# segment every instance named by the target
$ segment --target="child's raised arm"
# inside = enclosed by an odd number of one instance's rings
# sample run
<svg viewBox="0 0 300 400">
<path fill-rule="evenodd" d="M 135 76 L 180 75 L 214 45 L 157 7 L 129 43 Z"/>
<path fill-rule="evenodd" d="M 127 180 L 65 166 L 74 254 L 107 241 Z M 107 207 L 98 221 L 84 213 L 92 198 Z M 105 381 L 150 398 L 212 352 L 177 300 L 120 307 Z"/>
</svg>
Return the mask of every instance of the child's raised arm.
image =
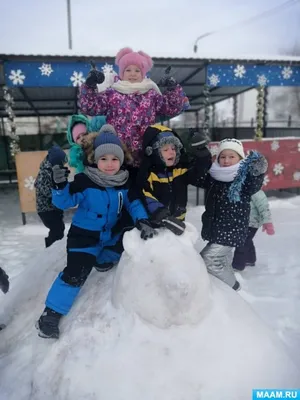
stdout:
<svg viewBox="0 0 300 400">
<path fill-rule="evenodd" d="M 77 206 L 82 200 L 84 196 L 80 187 L 78 180 L 79 175 L 75 175 L 74 182 L 69 183 L 67 179 L 69 172 L 66 168 L 57 165 L 53 167 L 53 176 L 52 203 L 58 208 L 63 210 Z"/>
<path fill-rule="evenodd" d="M 78 105 L 82 113 L 91 116 L 102 115 L 106 115 L 108 111 L 108 106 L 109 100 L 107 91 L 102 92 L 98 93 L 96 85 L 93 87 L 83 84 L 80 89 L 78 100 Z"/>
</svg>

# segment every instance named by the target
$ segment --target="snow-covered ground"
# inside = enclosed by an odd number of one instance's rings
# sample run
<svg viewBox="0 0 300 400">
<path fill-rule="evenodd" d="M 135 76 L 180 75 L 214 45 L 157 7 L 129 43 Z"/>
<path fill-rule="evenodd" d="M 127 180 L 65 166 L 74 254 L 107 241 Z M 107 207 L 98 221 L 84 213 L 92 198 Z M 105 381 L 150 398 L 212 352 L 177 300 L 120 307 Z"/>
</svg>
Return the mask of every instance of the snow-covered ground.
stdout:
<svg viewBox="0 0 300 400">
<path fill-rule="evenodd" d="M 270 200 L 276 234 L 272 238 L 259 231 L 255 239 L 258 257 L 257 266 L 237 275 L 243 289 L 238 294 L 215 282 L 212 293 L 214 306 L 220 302 L 213 317 L 206 317 L 206 323 L 201 330 L 202 316 L 195 328 L 188 332 L 185 325 L 179 331 L 166 329 L 164 324 L 145 325 L 136 317 L 125 318 L 125 311 L 118 311 L 110 301 L 112 283 L 124 289 L 130 282 L 115 281 L 115 270 L 102 274 L 93 271 L 71 313 L 61 323 L 62 336 L 58 342 L 49 341 L 38 338 L 34 325 L 43 308 L 43 301 L 54 278 L 65 265 L 65 241 L 58 242 L 48 249 L 44 249 L 44 238 L 46 231 L 36 216 L 28 216 L 28 224 L 22 227 L 17 190 L 0 188 L 0 264 L 10 276 L 11 288 L 7 295 L 0 294 L 0 323 L 7 323 L 7 328 L 0 332 L 0 400 L 82 399 L 133 400 L 140 398 L 152 400 L 159 397 L 169 400 L 191 400 L 210 399 L 213 392 L 209 385 L 202 385 L 203 376 L 209 379 L 203 368 L 211 358 L 210 367 L 218 374 L 228 362 L 228 377 L 223 371 L 224 379 L 217 378 L 211 374 L 211 379 L 218 382 L 220 391 L 226 389 L 220 398 L 246 400 L 252 396 L 241 398 L 242 386 L 231 387 L 226 382 L 235 371 L 241 371 L 235 378 L 238 382 L 246 381 L 253 372 L 251 361 L 244 363 L 252 354 L 245 349 L 255 347 L 260 349 L 260 359 L 264 356 L 261 350 L 271 351 L 276 344 L 268 330 L 273 331 L 295 364 L 300 369 L 300 267 L 299 261 L 300 229 L 300 197 Z M 133 304 L 138 315 L 147 316 L 146 320 L 157 321 L 160 315 L 153 316 L 151 307 L 146 309 L 136 302 L 137 297 L 131 288 L 132 297 L 115 296 L 115 304 L 121 303 L 128 310 Z M 191 206 L 186 219 L 200 230 L 203 207 Z M 225 338 L 223 356 L 218 360 L 216 351 L 209 347 L 220 338 Z M 250 312 L 238 296 L 244 299 L 267 326 L 266 332 L 255 315 L 250 316 Z M 273 367 L 271 358 L 259 361 L 264 363 L 264 369 L 271 373 Z M 204 313 L 194 305 L 195 312 L 191 314 L 191 318 Z M 195 245 L 199 252 L 204 245 L 200 238 Z M 169 301 L 176 301 L 171 283 Z M 185 287 L 180 287 L 184 298 L 192 300 L 193 296 L 186 296 Z M 186 282 L 183 274 L 178 272 L 178 279 Z M 266 334 L 265 345 L 261 342 L 262 334 Z M 187 259 L 192 260 L 194 256 L 186 252 Z M 148 277 L 145 269 L 142 275 L 144 280 Z M 210 328 L 219 322 L 215 332 Z M 286 360 L 282 359 L 287 368 L 291 368 Z M 159 299 L 152 304 L 155 308 L 159 303 Z M 197 286 L 193 286 L 196 300 Z M 241 354 L 241 364 L 236 354 Z M 201 290 L 206 293 L 205 283 Z M 131 263 L 137 261 L 132 255 Z M 172 314 L 170 320 L 178 318 Z M 203 341 L 209 349 L 207 353 Z M 153 393 L 148 391 L 153 386 Z"/>
</svg>

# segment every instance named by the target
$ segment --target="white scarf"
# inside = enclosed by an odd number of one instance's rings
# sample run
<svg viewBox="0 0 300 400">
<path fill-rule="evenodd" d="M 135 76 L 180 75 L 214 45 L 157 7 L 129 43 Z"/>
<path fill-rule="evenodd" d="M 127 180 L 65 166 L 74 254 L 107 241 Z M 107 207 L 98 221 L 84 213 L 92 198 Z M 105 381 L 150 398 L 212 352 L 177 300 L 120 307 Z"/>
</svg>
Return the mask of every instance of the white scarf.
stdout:
<svg viewBox="0 0 300 400">
<path fill-rule="evenodd" d="M 210 170 L 209 172 L 212 178 L 219 181 L 224 182 L 232 182 L 236 176 L 238 172 L 238 170 L 240 166 L 240 162 L 234 165 L 227 167 L 221 167 L 217 161 L 215 161 L 212 165 Z"/>
<path fill-rule="evenodd" d="M 130 83 L 132 82 L 120 80 L 112 84 L 111 88 L 122 94 L 131 94 L 135 93 L 140 94 L 144 94 L 148 92 L 149 90 L 154 89 L 157 93 L 161 95 L 162 94 L 155 82 L 148 78 L 145 78 L 142 82 Z"/>
</svg>

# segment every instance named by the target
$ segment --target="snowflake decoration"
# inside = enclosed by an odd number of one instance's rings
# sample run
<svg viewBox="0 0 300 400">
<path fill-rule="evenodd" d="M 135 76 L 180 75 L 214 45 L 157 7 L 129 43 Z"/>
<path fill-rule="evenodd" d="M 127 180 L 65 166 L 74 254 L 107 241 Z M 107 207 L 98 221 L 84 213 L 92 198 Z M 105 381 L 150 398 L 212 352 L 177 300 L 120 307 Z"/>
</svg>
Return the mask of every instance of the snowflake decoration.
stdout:
<svg viewBox="0 0 300 400">
<path fill-rule="evenodd" d="M 295 181 L 300 181 L 300 171 L 296 171 L 295 173 L 294 171 L 293 178 Z"/>
<path fill-rule="evenodd" d="M 41 75 L 45 75 L 49 77 L 53 71 L 52 66 L 51 68 L 51 64 L 47 64 L 43 63 L 41 67 L 39 67 L 40 72 L 41 70 Z"/>
<path fill-rule="evenodd" d="M 212 145 L 209 149 L 211 153 L 212 156 L 216 156 L 218 152 L 218 145 Z"/>
<path fill-rule="evenodd" d="M 257 84 L 258 82 L 259 86 L 266 86 L 268 81 L 267 77 L 264 75 L 259 75 L 257 76 L 258 80 L 257 78 Z"/>
<path fill-rule="evenodd" d="M 220 82 L 220 80 L 219 75 L 213 74 L 212 75 L 208 77 L 209 81 L 211 86 L 217 86 Z"/>
<path fill-rule="evenodd" d="M 271 150 L 275 152 L 276 151 L 278 150 L 280 146 L 278 141 L 276 140 L 274 140 L 271 144 Z"/>
<path fill-rule="evenodd" d="M 278 163 L 274 165 L 273 170 L 273 171 L 275 175 L 281 175 L 283 173 L 284 167 L 282 164 L 283 163 Z"/>
<path fill-rule="evenodd" d="M 298 152 L 300 152 L 300 142 L 298 142 Z"/>
<path fill-rule="evenodd" d="M 106 63 L 105 64 L 102 68 L 101 67 L 103 73 L 106 74 L 110 74 L 115 72 L 113 68 L 113 65 Z"/>
<path fill-rule="evenodd" d="M 283 79 L 287 80 L 290 79 L 293 74 L 293 71 L 291 67 L 284 67 L 282 71 L 281 72 L 281 73 L 283 77 Z"/>
<path fill-rule="evenodd" d="M 24 179 L 24 187 L 31 191 L 35 190 L 34 189 L 35 178 L 33 176 L 29 176 L 29 177 Z"/>
<path fill-rule="evenodd" d="M 83 77 L 83 73 L 81 72 L 74 71 L 72 76 L 70 78 L 74 87 L 79 86 L 81 86 L 83 82 L 84 84 L 85 78 Z"/>
<path fill-rule="evenodd" d="M 234 73 L 235 77 L 239 78 L 243 78 L 246 73 L 246 70 L 244 66 L 242 65 L 237 65 L 235 69 L 234 68 Z"/>
<path fill-rule="evenodd" d="M 9 75 L 9 79 L 11 80 L 14 85 L 18 85 L 18 84 L 22 85 L 23 84 L 26 77 L 25 76 L 22 72 L 22 70 L 18 69 L 17 71 L 13 70 L 11 70 L 11 74 Z"/>
<path fill-rule="evenodd" d="M 267 186 L 270 181 L 269 176 L 267 175 L 265 175 L 263 181 L 263 186 Z"/>
</svg>

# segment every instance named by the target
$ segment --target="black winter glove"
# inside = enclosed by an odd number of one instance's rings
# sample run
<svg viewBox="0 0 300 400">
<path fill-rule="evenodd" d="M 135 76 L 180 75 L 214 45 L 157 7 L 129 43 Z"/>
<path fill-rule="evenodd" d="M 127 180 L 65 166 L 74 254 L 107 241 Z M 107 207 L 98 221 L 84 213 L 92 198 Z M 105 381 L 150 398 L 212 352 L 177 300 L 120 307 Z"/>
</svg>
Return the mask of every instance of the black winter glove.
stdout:
<svg viewBox="0 0 300 400">
<path fill-rule="evenodd" d="M 159 225 L 157 226 L 162 226 L 162 220 L 170 216 L 170 213 L 168 209 L 169 208 L 161 207 L 159 208 L 158 208 L 156 212 L 153 213 L 151 217 L 151 221 L 155 224 Z"/>
<path fill-rule="evenodd" d="M 174 234 L 179 236 L 183 234 L 185 230 L 185 226 L 186 227 L 184 222 L 172 216 L 168 216 L 168 217 L 162 220 L 162 226 L 163 226 L 168 229 Z"/>
<path fill-rule="evenodd" d="M 258 153 L 258 157 L 254 158 L 250 165 L 250 173 L 254 176 L 258 176 L 266 173 L 266 172 L 268 168 L 268 163 L 265 157 L 261 154 L 256 152 L 250 151 L 250 153 L 248 157 L 254 157 L 255 152 L 257 155 Z"/>
<path fill-rule="evenodd" d="M 146 240 L 153 237 L 158 234 L 157 233 L 153 227 L 152 227 L 150 222 L 149 221 L 145 219 L 141 219 L 136 222 L 136 225 L 137 229 L 141 231 L 141 235 L 140 235 L 142 239 Z"/>
<path fill-rule="evenodd" d="M 195 132 L 192 137 L 191 140 L 191 153 L 197 157 L 201 157 L 207 154 L 207 152 L 203 151 L 204 148 L 205 150 L 208 143 L 209 143 L 209 139 L 205 133 L 203 132 Z"/>
<path fill-rule="evenodd" d="M 158 86 L 165 87 L 166 87 L 167 90 L 173 90 L 177 85 L 178 84 L 176 80 L 171 75 L 170 77 L 171 66 L 170 66 L 166 68 L 164 76 L 162 77 L 158 83 Z"/>
<path fill-rule="evenodd" d="M 68 181 L 68 176 L 70 172 L 67 167 L 64 167 L 60 165 L 54 165 L 52 169 L 52 183 L 54 188 L 60 190 L 64 188 L 67 185 Z"/>
<path fill-rule="evenodd" d="M 8 292 L 9 288 L 9 278 L 8 276 L 2 268 L 0 268 L 0 289 L 6 294 Z"/>
<path fill-rule="evenodd" d="M 96 66 L 94 62 L 91 62 L 92 68 L 89 73 L 86 79 L 86 85 L 90 87 L 96 87 L 97 84 L 99 84 L 103 83 L 105 79 L 105 75 L 101 71 L 97 70 Z"/>
</svg>

